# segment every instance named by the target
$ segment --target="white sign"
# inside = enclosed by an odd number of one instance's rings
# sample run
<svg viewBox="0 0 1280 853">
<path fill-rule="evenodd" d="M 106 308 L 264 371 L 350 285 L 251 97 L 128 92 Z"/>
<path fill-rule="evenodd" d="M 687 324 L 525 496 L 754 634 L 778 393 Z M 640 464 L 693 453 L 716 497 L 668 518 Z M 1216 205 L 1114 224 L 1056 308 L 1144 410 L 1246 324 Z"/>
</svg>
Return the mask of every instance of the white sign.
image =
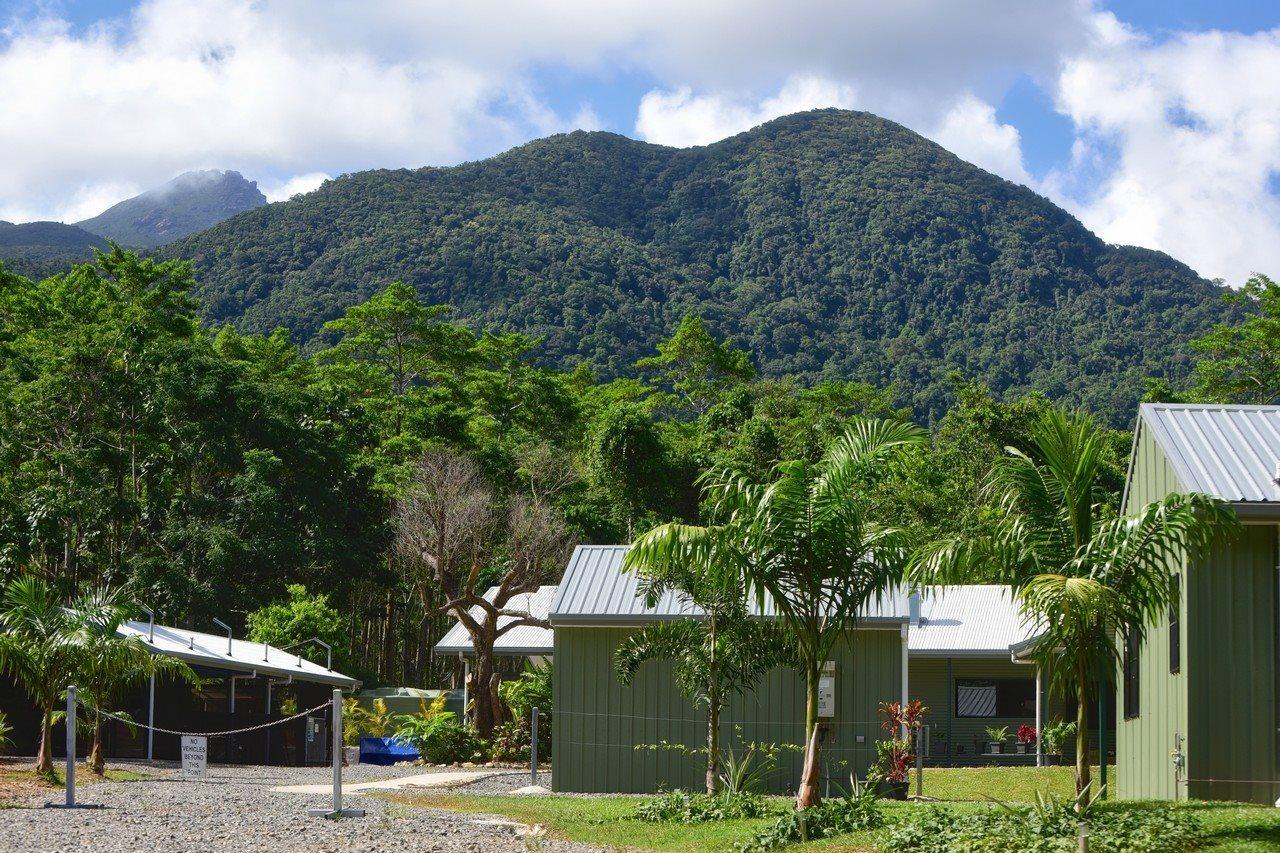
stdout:
<svg viewBox="0 0 1280 853">
<path fill-rule="evenodd" d="M 818 718 L 835 718 L 835 675 L 823 675 L 819 677 L 818 692 Z"/>
<path fill-rule="evenodd" d="M 181 736 L 181 767 L 183 775 L 192 778 L 204 778 L 207 762 L 207 738 L 202 736 Z"/>
</svg>

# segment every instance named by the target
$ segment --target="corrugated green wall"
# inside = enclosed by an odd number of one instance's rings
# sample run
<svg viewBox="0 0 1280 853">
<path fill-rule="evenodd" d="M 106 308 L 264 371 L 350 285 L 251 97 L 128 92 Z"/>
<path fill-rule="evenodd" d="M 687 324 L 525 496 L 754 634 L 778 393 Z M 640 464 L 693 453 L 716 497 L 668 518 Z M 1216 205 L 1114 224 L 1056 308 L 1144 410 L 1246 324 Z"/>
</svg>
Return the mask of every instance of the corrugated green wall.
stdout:
<svg viewBox="0 0 1280 853">
<path fill-rule="evenodd" d="M 1189 738 L 1188 773 L 1189 779 L 1280 780 L 1280 764 L 1277 760 L 1277 659 L 1276 588 L 1277 528 L 1273 525 L 1247 525 L 1239 540 L 1216 548 L 1208 559 L 1191 572 L 1187 599 L 1189 606 L 1185 644 L 1189 667 L 1187 687 L 1191 709 Z M 1193 798 L 1224 799 L 1272 804 L 1280 794 L 1280 784 L 1191 782 L 1188 789 Z"/>
<path fill-rule="evenodd" d="M 909 691 L 911 698 L 922 700 L 929 709 L 925 722 L 931 726 L 932 745 L 930 759 L 934 764 L 947 761 L 947 739 L 938 735 L 946 735 L 950 723 L 952 758 L 961 764 L 984 758 L 979 753 L 985 750 L 985 728 L 1007 726 L 1011 733 L 1004 750 L 1013 752 L 1017 727 L 1022 724 L 1034 725 L 1034 714 L 1016 718 L 953 718 L 954 690 L 947 678 L 948 662 L 942 658 L 913 658 L 909 665 Z M 952 679 L 1016 678 L 1035 680 L 1035 666 L 1015 664 L 1007 656 L 1003 658 L 952 658 Z M 1064 702 L 1059 698 L 1046 696 L 1043 709 L 1045 720 L 1051 721 L 1064 715 Z M 998 763 L 1004 759 L 988 759 Z"/>
<path fill-rule="evenodd" d="M 1166 799 L 1185 798 L 1186 791 L 1176 791 L 1171 759 L 1175 735 L 1188 733 L 1187 690 L 1189 621 L 1186 608 L 1189 581 L 1185 566 L 1171 566 L 1171 570 L 1183 572 L 1182 675 L 1169 674 L 1169 635 L 1167 618 L 1149 627 L 1139 658 L 1139 716 L 1131 720 L 1124 719 L 1123 680 L 1119 672 L 1116 677 L 1116 779 L 1113 783 L 1117 797 L 1131 799 Z M 1140 426 L 1124 512 L 1132 512 L 1144 505 L 1183 489 L 1173 470 L 1147 429 Z M 1184 753 L 1194 749 L 1195 744 L 1184 742 Z"/>
<path fill-rule="evenodd" d="M 1182 657 L 1180 674 L 1169 673 L 1169 628 L 1167 618 L 1150 627 L 1139 657 L 1140 713 L 1136 719 L 1123 719 L 1123 682 L 1117 673 L 1117 794 L 1122 798 L 1239 800 L 1271 804 L 1280 794 L 1280 783 L 1192 781 L 1177 791 L 1171 757 L 1176 735 L 1183 735 L 1186 780 L 1280 780 L 1277 703 L 1277 526 L 1249 524 L 1237 540 L 1217 546 L 1206 559 L 1196 564 L 1172 567 L 1182 573 Z M 1148 431 L 1139 426 L 1125 512 L 1184 488 Z"/>
<path fill-rule="evenodd" d="M 630 688 L 619 685 L 612 666 L 613 651 L 632 628 L 556 627 L 553 731 L 555 752 L 553 782 L 556 791 L 640 793 L 675 787 L 698 789 L 704 784 L 705 762 L 700 756 L 686 757 L 669 751 L 636 750 L 636 746 L 664 741 L 698 747 L 705 745 L 705 715 L 685 701 L 675 686 L 668 662 L 651 662 L 643 666 Z M 897 630 L 861 630 L 836 649 L 836 715 L 823 746 L 824 763 L 833 779 L 847 779 L 850 768 L 862 774 L 874 756 L 874 741 L 880 737 L 878 702 L 898 700 L 901 687 L 901 637 Z M 740 727 L 743 740 L 803 745 L 804 691 L 800 678 L 791 670 L 777 669 L 766 676 L 755 691 L 733 701 L 722 724 L 722 742 L 729 747 L 737 740 L 736 727 Z M 795 789 L 800 774 L 799 753 L 785 754 L 768 786 L 779 793 Z"/>
</svg>

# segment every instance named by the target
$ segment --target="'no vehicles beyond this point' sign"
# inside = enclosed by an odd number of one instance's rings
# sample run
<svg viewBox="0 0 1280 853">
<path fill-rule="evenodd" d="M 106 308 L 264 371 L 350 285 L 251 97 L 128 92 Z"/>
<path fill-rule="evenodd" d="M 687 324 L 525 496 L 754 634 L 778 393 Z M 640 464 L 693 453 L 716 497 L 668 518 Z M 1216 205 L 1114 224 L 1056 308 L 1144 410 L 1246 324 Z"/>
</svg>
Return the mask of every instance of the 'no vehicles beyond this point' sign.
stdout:
<svg viewBox="0 0 1280 853">
<path fill-rule="evenodd" d="M 207 760 L 207 738 L 202 736 L 183 736 L 181 740 L 181 767 L 183 775 L 192 778 L 204 778 Z"/>
</svg>

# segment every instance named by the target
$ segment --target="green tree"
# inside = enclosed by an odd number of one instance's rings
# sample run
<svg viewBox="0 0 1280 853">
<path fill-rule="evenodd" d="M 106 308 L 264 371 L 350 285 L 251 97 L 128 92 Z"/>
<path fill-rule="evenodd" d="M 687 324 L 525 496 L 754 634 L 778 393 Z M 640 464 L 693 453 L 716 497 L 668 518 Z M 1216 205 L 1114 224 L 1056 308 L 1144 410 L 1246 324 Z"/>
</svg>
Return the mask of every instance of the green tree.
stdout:
<svg viewBox="0 0 1280 853">
<path fill-rule="evenodd" d="M 724 520 L 728 534 L 742 555 L 745 586 L 760 600 L 771 599 L 792 640 L 806 687 L 805 759 L 796 807 L 806 809 L 819 801 L 818 685 L 822 666 L 839 640 L 850 637 L 858 614 L 887 593 L 902 576 L 910 548 L 903 530 L 879 520 L 867 487 L 902 450 L 921 444 L 928 434 L 912 424 L 857 418 L 817 463 L 791 459 L 776 465 L 770 482 L 759 484 L 732 470 L 713 472 L 703 479 L 715 516 Z"/>
<path fill-rule="evenodd" d="M 658 355 L 640 359 L 635 363 L 638 369 L 655 372 L 660 383 L 669 390 L 662 399 L 669 404 L 679 401 L 673 408 L 690 412 L 699 417 L 729 388 L 754 378 L 755 371 L 746 352 L 720 342 L 712 336 L 699 316 L 690 314 L 684 317 L 673 336 L 657 345 Z"/>
<path fill-rule="evenodd" d="M 329 595 L 320 593 L 310 594 L 304 584 L 292 584 L 287 587 L 288 599 L 267 605 L 249 614 L 246 620 L 249 640 L 269 644 L 278 648 L 297 648 L 312 638 L 318 638 L 333 648 L 333 666 L 341 672 L 349 668 L 347 621 L 329 602 Z M 324 662 L 325 650 L 313 646 L 306 648 L 298 648 L 300 654 L 314 662 Z"/>
<path fill-rule="evenodd" d="M 119 628 L 133 614 L 121 589 L 95 588 L 84 593 L 72 603 L 78 649 L 74 682 L 90 708 L 92 742 L 88 763 L 92 772 L 103 776 L 105 765 L 102 737 L 103 711 L 113 711 L 120 692 L 124 689 L 153 677 L 179 677 L 193 684 L 199 682 L 195 672 L 180 659 L 151 653 L 139 636 L 120 636 Z"/>
<path fill-rule="evenodd" d="M 26 692 L 41 713 L 40 740 L 35 771 L 49 779 L 53 779 L 52 748 L 52 726 L 56 709 L 77 674 L 81 652 L 75 615 L 67 609 L 53 587 L 42 579 L 28 576 L 12 580 L 6 585 L 0 607 L 0 620 L 5 630 L 0 633 L 0 668 L 14 679 Z"/>
<path fill-rule="evenodd" d="M 1109 678 L 1121 656 L 1117 638 L 1128 635 L 1141 639 L 1149 625 L 1166 613 L 1176 591 L 1172 573 L 1184 558 L 1195 559 L 1219 535 L 1232 532 L 1238 523 L 1233 512 L 1219 502 L 1198 494 L 1172 494 L 1122 517 L 1107 509 L 1099 483 L 1105 445 L 1104 437 L 1089 417 L 1051 408 L 1032 432 L 1033 449 L 1028 453 L 1011 448 L 994 471 L 988 486 L 1003 510 L 990 535 L 941 540 L 920 550 L 915 575 L 925 583 L 955 583 L 978 577 L 1011 585 L 1024 613 L 1041 627 L 1030 653 L 1049 676 L 1051 689 L 1064 695 L 1075 693 L 1077 703 L 1076 786 L 1081 795 L 1091 787 L 1086 715 L 1089 686 Z"/>
<path fill-rule="evenodd" d="M 1252 311 L 1237 324 L 1219 324 L 1209 333 L 1191 343 L 1192 349 L 1203 357 L 1194 367 L 1192 397 L 1205 402 L 1269 405 L 1280 402 L 1280 285 L 1263 274 L 1254 274 L 1239 291 L 1227 295 L 1228 300 L 1248 306 Z"/>
<path fill-rule="evenodd" d="M 649 623 L 629 636 L 615 651 L 614 664 L 621 683 L 629 685 L 644 661 L 670 659 L 677 687 L 692 704 L 704 707 L 707 715 L 706 793 L 716 793 L 720 774 L 720 715 L 728 699 L 751 688 L 772 667 L 793 662 L 789 644 L 776 623 L 750 618 L 744 573 L 744 561 L 724 528 L 669 524 L 654 528 L 637 538 L 624 559 L 624 570 L 639 574 L 639 589 L 647 607 L 655 607 L 663 596 L 673 593 L 702 612 L 702 619 Z"/>
</svg>

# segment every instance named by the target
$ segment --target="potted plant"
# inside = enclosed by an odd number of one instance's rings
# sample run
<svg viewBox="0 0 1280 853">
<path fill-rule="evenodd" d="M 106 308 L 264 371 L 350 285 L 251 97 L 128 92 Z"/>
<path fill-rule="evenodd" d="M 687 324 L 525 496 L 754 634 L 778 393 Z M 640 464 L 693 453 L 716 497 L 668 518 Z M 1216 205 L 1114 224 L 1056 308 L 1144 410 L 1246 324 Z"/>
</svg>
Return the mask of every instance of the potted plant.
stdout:
<svg viewBox="0 0 1280 853">
<path fill-rule="evenodd" d="M 927 709 L 919 700 L 913 700 L 906 705 L 905 710 L 899 702 L 881 703 L 879 710 L 883 718 L 882 727 L 890 734 L 889 738 L 876 742 L 877 758 L 869 775 L 877 780 L 877 795 L 887 799 L 906 800 L 909 788 L 909 771 L 916 758 L 912 745 L 923 724 L 923 717 Z M 898 736 L 905 729 L 907 738 Z"/>
<path fill-rule="evenodd" d="M 1026 754 L 1037 740 L 1038 733 L 1035 727 L 1027 724 L 1023 724 L 1019 726 L 1016 734 L 1017 744 L 1017 752 L 1020 754 Z"/>
<path fill-rule="evenodd" d="M 992 727 L 984 729 L 988 739 L 987 747 L 990 754 L 1001 754 L 1003 741 L 1008 737 L 1009 731 L 1007 726 L 1003 726 L 998 728 Z"/>
<path fill-rule="evenodd" d="M 1076 735 L 1076 724 L 1058 720 L 1045 726 L 1042 735 L 1045 752 L 1045 763 L 1049 766 L 1057 766 L 1062 762 L 1062 747 Z"/>
</svg>

